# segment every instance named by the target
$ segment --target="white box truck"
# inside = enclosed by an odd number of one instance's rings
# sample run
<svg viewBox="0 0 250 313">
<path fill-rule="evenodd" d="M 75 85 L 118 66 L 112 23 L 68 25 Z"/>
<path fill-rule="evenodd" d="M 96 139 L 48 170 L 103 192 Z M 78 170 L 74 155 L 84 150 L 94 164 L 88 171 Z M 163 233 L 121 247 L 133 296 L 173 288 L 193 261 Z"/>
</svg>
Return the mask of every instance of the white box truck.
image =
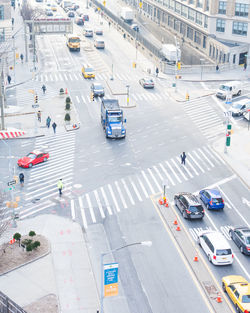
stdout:
<svg viewBox="0 0 250 313">
<path fill-rule="evenodd" d="M 134 13 L 132 9 L 128 7 L 123 7 L 121 10 L 120 17 L 127 23 L 132 23 L 134 17 Z"/>
<path fill-rule="evenodd" d="M 225 100 L 227 96 L 240 96 L 242 91 L 242 85 L 240 81 L 230 81 L 232 82 L 227 82 L 223 84 L 220 84 L 219 88 L 216 93 L 216 95 L 217 97 L 222 99 Z"/>
<path fill-rule="evenodd" d="M 176 57 L 179 62 L 181 58 L 181 52 L 180 48 L 179 48 L 172 44 L 163 44 L 162 47 L 161 52 L 163 56 L 163 60 L 165 61 L 169 64 L 171 64 L 171 65 L 176 63 Z"/>
</svg>

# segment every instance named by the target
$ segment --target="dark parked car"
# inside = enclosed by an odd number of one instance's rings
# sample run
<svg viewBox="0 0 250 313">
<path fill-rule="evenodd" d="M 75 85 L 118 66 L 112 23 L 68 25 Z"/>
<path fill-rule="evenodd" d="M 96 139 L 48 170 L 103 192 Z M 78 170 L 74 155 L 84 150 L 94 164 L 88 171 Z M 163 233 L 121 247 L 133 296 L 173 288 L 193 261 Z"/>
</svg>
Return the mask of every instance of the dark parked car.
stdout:
<svg viewBox="0 0 250 313">
<path fill-rule="evenodd" d="M 204 210 L 202 206 L 199 202 L 198 198 L 194 195 L 190 193 L 186 192 L 182 192 L 177 194 L 174 196 L 174 201 L 176 206 L 180 211 L 182 214 L 184 218 L 193 219 L 202 219 L 204 216 Z"/>
<path fill-rule="evenodd" d="M 91 88 L 92 93 L 93 91 L 94 96 L 98 96 L 103 97 L 105 95 L 104 88 L 100 83 L 92 83 Z"/>
<path fill-rule="evenodd" d="M 75 17 L 75 13 L 73 11 L 69 11 L 67 15 L 67 16 L 71 18 Z"/>
<path fill-rule="evenodd" d="M 139 82 L 143 88 L 154 88 L 154 83 L 153 79 L 149 77 L 150 78 L 143 78 L 139 80 Z"/>
<path fill-rule="evenodd" d="M 76 24 L 81 26 L 84 25 L 84 22 L 82 18 L 80 17 L 75 17 L 75 20 L 74 20 Z"/>
<path fill-rule="evenodd" d="M 229 233 L 232 239 L 239 248 L 242 254 L 250 255 L 250 228 L 246 227 L 234 227 L 229 230 Z"/>
<path fill-rule="evenodd" d="M 216 210 L 223 209 L 224 207 L 224 201 L 220 193 L 217 189 L 204 189 L 199 192 L 200 198 L 207 208 L 208 209 L 212 209 Z"/>
</svg>

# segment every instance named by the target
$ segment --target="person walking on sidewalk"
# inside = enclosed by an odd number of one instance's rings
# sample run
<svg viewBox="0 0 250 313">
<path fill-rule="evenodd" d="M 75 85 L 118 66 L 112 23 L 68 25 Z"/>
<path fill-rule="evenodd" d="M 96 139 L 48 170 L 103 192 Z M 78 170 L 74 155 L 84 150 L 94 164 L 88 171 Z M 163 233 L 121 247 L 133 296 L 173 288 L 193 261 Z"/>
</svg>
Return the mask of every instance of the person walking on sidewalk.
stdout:
<svg viewBox="0 0 250 313">
<path fill-rule="evenodd" d="M 45 87 L 44 83 L 41 89 L 43 90 L 43 94 L 45 94 L 46 90 L 46 85 Z"/>
<path fill-rule="evenodd" d="M 159 72 L 159 68 L 157 66 L 156 68 L 156 77 L 158 77 Z"/>
<path fill-rule="evenodd" d="M 52 126 L 54 133 L 56 133 L 56 129 L 57 125 L 54 121 L 52 125 Z"/>
<path fill-rule="evenodd" d="M 48 116 L 46 121 L 46 125 L 49 129 L 50 126 L 51 120 L 50 116 Z"/>
<path fill-rule="evenodd" d="M 22 64 L 23 64 L 23 61 L 24 57 L 22 53 L 20 56 Z"/>
<path fill-rule="evenodd" d="M 24 185 L 24 174 L 22 173 L 19 174 L 19 179 L 21 187 L 25 186 Z"/>
<path fill-rule="evenodd" d="M 37 114 L 38 121 L 41 122 L 41 111 L 38 111 Z"/>
<path fill-rule="evenodd" d="M 11 77 L 12 76 L 8 75 L 7 78 L 9 85 L 11 82 Z"/>
<path fill-rule="evenodd" d="M 185 167 L 185 161 L 187 156 L 186 155 L 184 151 L 183 154 L 179 157 L 181 157 L 181 165 L 184 165 Z"/>
<path fill-rule="evenodd" d="M 62 196 L 62 192 L 63 186 L 62 179 L 60 179 L 57 184 L 58 189 L 59 193 L 60 198 Z"/>
</svg>

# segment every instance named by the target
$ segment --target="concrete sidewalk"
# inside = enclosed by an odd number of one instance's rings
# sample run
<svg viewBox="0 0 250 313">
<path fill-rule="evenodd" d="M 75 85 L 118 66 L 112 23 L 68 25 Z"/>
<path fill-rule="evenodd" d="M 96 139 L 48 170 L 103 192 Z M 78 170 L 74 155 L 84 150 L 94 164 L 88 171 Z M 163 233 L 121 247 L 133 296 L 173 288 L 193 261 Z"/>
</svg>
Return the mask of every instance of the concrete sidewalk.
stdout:
<svg viewBox="0 0 250 313">
<path fill-rule="evenodd" d="M 45 236 L 50 242 L 51 246 L 51 253 L 40 259 L 13 271 L 0 277 L 0 290 L 22 307 L 26 306 L 46 296 L 55 294 L 58 300 L 59 312 L 66 313 L 96 313 L 100 308 L 98 292 L 91 264 L 85 239 L 80 225 L 66 218 L 50 215 L 41 215 L 34 218 L 17 222 L 19 227 L 10 229 L 0 238 L 0 244 L 9 240 L 14 233 L 18 232 L 25 236 L 32 229 L 38 234 Z M 45 307 L 43 312 L 47 312 Z"/>
</svg>

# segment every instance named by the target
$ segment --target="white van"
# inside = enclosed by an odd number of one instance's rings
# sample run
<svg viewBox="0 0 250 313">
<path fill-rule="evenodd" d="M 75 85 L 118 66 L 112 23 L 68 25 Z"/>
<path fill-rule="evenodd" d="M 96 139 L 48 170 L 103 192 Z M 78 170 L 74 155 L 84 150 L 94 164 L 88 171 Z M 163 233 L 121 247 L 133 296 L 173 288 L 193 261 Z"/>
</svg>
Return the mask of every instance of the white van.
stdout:
<svg viewBox="0 0 250 313">
<path fill-rule="evenodd" d="M 231 248 L 229 244 L 221 232 L 213 231 L 211 230 L 201 231 L 198 237 L 198 242 L 199 244 L 207 255 L 210 262 L 211 262 L 215 265 L 225 265 L 232 264 L 233 262 L 234 256 Z"/>
<path fill-rule="evenodd" d="M 240 96 L 242 91 L 242 86 L 241 82 L 237 81 L 233 81 L 231 82 L 225 83 L 220 85 L 219 88 L 216 93 L 216 96 L 222 99 L 226 99 L 227 95 L 238 96 Z"/>
</svg>

